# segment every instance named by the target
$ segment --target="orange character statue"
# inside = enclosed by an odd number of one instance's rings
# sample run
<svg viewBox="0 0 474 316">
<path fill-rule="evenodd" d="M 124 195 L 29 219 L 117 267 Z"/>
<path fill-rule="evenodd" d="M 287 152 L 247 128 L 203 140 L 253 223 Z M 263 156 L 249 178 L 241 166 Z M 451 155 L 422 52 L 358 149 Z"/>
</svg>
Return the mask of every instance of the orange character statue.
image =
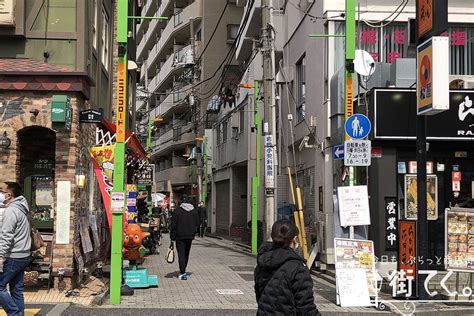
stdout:
<svg viewBox="0 0 474 316">
<path fill-rule="evenodd" d="M 149 233 L 145 233 L 141 231 L 140 227 L 136 224 L 128 224 L 124 232 L 123 249 L 123 256 L 125 260 L 129 260 L 132 263 L 140 263 L 144 261 L 146 250 L 142 245 L 142 240 L 149 235 Z"/>
</svg>

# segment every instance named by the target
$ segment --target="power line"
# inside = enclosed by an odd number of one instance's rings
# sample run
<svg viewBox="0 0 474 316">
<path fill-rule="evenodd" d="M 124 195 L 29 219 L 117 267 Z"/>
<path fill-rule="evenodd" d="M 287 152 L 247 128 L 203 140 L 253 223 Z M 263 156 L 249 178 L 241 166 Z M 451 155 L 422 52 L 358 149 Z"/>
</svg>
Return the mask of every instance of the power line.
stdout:
<svg viewBox="0 0 474 316">
<path fill-rule="evenodd" d="M 401 3 L 394 12 L 393 12 L 387 17 L 383 20 L 375 22 L 362 19 L 362 23 L 363 22 L 367 25 L 374 28 L 380 28 L 385 27 L 389 25 L 395 21 L 401 14 L 404 10 L 408 4 L 409 1 L 407 0 L 403 0 L 405 1 Z M 383 23 L 385 21 L 393 15 L 396 14 L 391 21 L 388 22 L 384 24 Z M 399 8 L 401 10 L 396 15 L 397 12 Z M 374 25 L 378 23 L 382 23 L 381 25 Z M 403 4 L 403 8 L 402 6 Z"/>
<path fill-rule="evenodd" d="M 206 45 L 200 55 L 196 63 L 197 63 L 200 61 L 206 50 L 209 46 L 216 32 L 221 21 L 228 6 L 230 1 L 228 0 L 227 0 L 225 6 L 213 31 Z"/>
</svg>

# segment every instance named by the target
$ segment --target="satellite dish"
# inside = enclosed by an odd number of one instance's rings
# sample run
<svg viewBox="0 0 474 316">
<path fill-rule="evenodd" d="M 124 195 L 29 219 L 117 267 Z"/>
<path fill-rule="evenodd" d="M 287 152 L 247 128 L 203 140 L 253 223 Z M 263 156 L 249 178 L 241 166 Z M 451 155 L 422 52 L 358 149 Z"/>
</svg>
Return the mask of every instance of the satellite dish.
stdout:
<svg viewBox="0 0 474 316">
<path fill-rule="evenodd" d="M 356 50 L 355 54 L 354 67 L 355 70 L 359 75 L 364 76 L 369 76 L 373 74 L 375 70 L 375 62 L 373 58 L 367 51 L 361 50 Z"/>
</svg>

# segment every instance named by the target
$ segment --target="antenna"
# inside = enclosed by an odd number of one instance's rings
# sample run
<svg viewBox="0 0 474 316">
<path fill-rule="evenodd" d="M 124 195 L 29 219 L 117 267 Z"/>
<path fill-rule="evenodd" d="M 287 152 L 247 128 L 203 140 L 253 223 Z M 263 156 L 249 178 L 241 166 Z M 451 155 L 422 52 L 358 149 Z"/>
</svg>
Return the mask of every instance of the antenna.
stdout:
<svg viewBox="0 0 474 316">
<path fill-rule="evenodd" d="M 354 67 L 355 70 L 359 75 L 364 76 L 369 76 L 373 74 L 375 70 L 375 62 L 373 58 L 367 51 L 361 50 L 356 50 L 355 54 Z"/>
</svg>

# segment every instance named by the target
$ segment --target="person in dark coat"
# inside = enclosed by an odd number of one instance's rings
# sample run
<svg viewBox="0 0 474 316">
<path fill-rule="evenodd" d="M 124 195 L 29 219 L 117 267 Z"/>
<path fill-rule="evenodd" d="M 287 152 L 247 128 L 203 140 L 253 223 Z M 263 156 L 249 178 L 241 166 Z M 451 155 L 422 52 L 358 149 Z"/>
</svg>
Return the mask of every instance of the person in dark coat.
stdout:
<svg viewBox="0 0 474 316">
<path fill-rule="evenodd" d="M 273 225 L 271 235 L 273 243 L 266 243 L 260 248 L 257 258 L 257 265 L 254 276 L 255 280 L 255 290 L 258 307 L 257 315 L 320 315 L 314 302 L 313 287 L 313 283 L 307 267 L 304 263 L 303 258 L 294 251 L 298 246 L 298 229 L 291 221 L 284 219 L 278 221 Z"/>
<path fill-rule="evenodd" d="M 205 234 L 207 227 L 207 210 L 204 203 L 203 201 L 199 202 L 197 212 L 198 210 L 198 215 L 200 220 L 200 224 L 198 232 L 199 236 L 199 237 L 203 238 Z"/>
<path fill-rule="evenodd" d="M 192 242 L 200 223 L 197 211 L 191 203 L 182 203 L 173 213 L 171 219 L 171 227 L 170 236 L 172 241 L 176 243 L 176 247 L 178 255 L 180 273 L 178 277 L 181 280 L 187 280 L 188 276 L 186 272 L 186 268 L 188 263 Z"/>
</svg>

